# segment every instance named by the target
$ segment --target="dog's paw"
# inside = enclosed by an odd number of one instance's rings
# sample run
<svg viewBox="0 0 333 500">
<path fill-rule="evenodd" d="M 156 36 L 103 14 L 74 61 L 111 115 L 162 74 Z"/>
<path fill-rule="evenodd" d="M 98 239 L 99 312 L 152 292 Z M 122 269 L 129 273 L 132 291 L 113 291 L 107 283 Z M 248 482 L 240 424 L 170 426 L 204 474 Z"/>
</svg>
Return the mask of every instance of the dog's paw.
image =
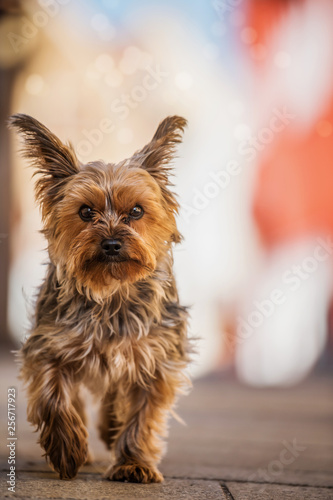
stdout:
<svg viewBox="0 0 333 500">
<path fill-rule="evenodd" d="M 87 435 L 87 431 L 79 419 L 74 420 L 75 417 L 73 416 L 72 426 L 65 425 L 68 414 L 62 418 L 57 415 L 53 420 L 51 426 L 44 426 L 40 438 L 40 443 L 45 451 L 45 456 L 49 464 L 59 475 L 60 479 L 73 479 L 77 474 L 78 470 L 86 461 L 88 456 Z"/>
<path fill-rule="evenodd" d="M 57 447 L 57 449 L 51 450 L 47 458 L 51 467 L 58 473 L 60 479 L 71 479 L 75 478 L 77 474 L 80 467 L 86 463 L 87 457 L 87 447 L 85 443 L 82 443 L 74 449 L 72 448 L 72 454 L 67 450 L 63 443 Z"/>
<path fill-rule="evenodd" d="M 112 481 L 118 481 L 147 484 L 148 483 L 159 483 L 163 481 L 163 476 L 155 467 L 139 464 L 123 464 L 117 465 L 115 465 L 110 467 L 104 477 Z"/>
</svg>

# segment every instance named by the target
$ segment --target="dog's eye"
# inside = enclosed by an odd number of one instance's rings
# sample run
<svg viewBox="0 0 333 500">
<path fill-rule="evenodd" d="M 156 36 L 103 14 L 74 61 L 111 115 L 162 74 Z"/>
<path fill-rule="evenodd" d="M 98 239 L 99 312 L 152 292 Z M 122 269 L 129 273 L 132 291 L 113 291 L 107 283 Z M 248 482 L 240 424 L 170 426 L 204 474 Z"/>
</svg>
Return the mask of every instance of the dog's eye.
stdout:
<svg viewBox="0 0 333 500">
<path fill-rule="evenodd" d="M 142 207 L 138 205 L 137 205 L 133 207 L 129 213 L 130 217 L 135 219 L 139 219 L 143 216 L 144 212 L 144 211 Z"/>
<path fill-rule="evenodd" d="M 82 205 L 79 211 L 79 215 L 83 221 L 87 222 L 92 220 L 93 218 L 94 212 L 92 208 L 86 205 Z"/>
</svg>

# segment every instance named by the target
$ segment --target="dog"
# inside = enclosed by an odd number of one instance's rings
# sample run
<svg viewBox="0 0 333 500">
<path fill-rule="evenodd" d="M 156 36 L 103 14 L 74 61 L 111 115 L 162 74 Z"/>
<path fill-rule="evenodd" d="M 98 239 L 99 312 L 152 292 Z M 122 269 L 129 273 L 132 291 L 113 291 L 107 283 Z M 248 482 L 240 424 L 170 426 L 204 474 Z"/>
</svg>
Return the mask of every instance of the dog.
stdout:
<svg viewBox="0 0 333 500">
<path fill-rule="evenodd" d="M 191 341 L 187 332 L 188 310 L 180 304 L 173 272 L 172 245 L 182 240 L 175 221 L 179 206 L 169 178 L 177 145 L 181 142 L 186 120 L 178 116 L 168 117 L 161 122 L 150 142 L 130 158 L 116 164 L 96 161 L 85 164 L 80 163 L 71 144 L 65 144 L 39 121 L 27 115 L 17 114 L 9 118 L 9 126 L 23 135 L 23 155 L 31 161 L 37 176 L 35 187 L 37 201 L 41 208 L 44 234 L 48 244 L 49 261 L 45 279 L 38 291 L 30 335 L 19 350 L 20 376 L 25 383 L 28 398 L 27 419 L 40 433 L 39 442 L 51 467 L 64 479 L 75 478 L 79 468 L 89 460 L 85 411 L 79 390 L 83 384 L 100 400 L 99 434 L 112 454 L 111 465 L 104 476 L 109 480 L 147 483 L 163 481 L 163 476 L 157 467 L 165 448 L 163 439 L 167 434 L 167 421 L 179 394 L 185 393 L 190 384 L 186 371 L 192 352 Z"/>
</svg>

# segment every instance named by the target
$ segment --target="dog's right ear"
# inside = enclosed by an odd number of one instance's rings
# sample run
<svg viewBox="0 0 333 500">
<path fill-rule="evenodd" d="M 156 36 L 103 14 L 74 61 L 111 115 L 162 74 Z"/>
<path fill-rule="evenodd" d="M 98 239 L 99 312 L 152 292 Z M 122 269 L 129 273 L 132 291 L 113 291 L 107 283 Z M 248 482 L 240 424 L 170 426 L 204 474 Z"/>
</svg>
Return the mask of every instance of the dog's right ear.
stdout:
<svg viewBox="0 0 333 500">
<path fill-rule="evenodd" d="M 172 171 L 171 163 L 175 155 L 177 145 L 182 142 L 182 135 L 187 124 L 187 120 L 182 117 L 176 115 L 165 118 L 159 125 L 151 141 L 142 149 L 134 154 L 132 159 L 151 175 L 157 182 L 161 188 L 162 194 L 171 211 L 177 212 L 179 206 L 174 194 L 170 189 L 171 183 L 168 177 Z"/>
<path fill-rule="evenodd" d="M 36 199 L 42 204 L 43 218 L 50 212 L 51 208 L 61 197 L 62 188 L 68 179 L 79 171 L 79 162 L 71 145 L 65 145 L 45 126 L 35 119 L 28 115 L 22 114 L 15 114 L 9 118 L 8 122 L 9 128 L 14 128 L 23 135 L 24 140 L 23 153 L 25 157 L 30 159 L 32 164 L 36 169 L 34 174 L 41 174 L 36 183 Z"/>
</svg>

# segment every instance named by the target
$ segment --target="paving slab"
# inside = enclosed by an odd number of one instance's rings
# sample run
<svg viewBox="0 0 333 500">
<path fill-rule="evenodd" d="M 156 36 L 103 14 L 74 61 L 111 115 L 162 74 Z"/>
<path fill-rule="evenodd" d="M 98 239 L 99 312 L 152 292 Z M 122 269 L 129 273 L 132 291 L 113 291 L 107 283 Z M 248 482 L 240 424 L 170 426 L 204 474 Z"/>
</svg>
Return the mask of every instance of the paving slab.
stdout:
<svg viewBox="0 0 333 500">
<path fill-rule="evenodd" d="M 147 485 L 111 482 L 103 479 L 95 474 L 84 474 L 71 481 L 60 481 L 53 473 L 31 473 L 20 472 L 15 493 L 7 492 L 0 498 L 19 498 L 39 500 L 54 499 L 105 500 L 201 500 L 229 500 L 218 482 L 199 480 L 166 479 L 162 484 L 155 484 Z M 1 491 L 5 492 L 5 483 L 6 479 L 2 477 Z"/>
<path fill-rule="evenodd" d="M 232 483 L 228 482 L 226 486 L 231 495 L 234 500 L 333 500 L 333 490 L 326 488 L 319 488 L 295 486 L 278 485 L 266 484 L 262 485 L 246 483 Z"/>
</svg>

